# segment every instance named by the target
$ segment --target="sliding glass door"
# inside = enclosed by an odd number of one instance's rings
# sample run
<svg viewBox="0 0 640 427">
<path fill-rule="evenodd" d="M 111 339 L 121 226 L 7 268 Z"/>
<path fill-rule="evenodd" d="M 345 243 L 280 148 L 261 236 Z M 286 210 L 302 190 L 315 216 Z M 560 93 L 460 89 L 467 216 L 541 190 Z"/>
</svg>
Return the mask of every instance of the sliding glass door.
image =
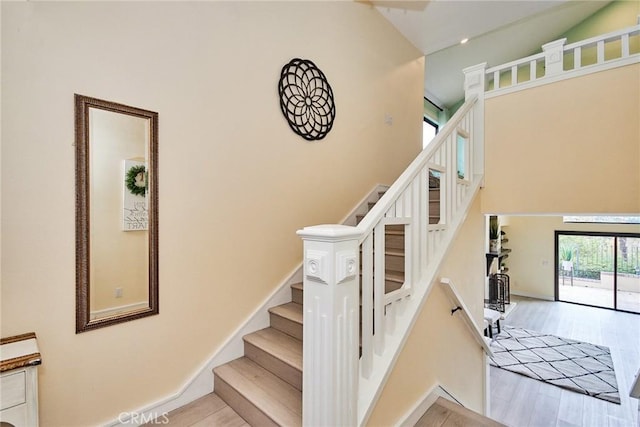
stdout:
<svg viewBox="0 0 640 427">
<path fill-rule="evenodd" d="M 572 232 L 556 231 L 555 245 L 556 249 L 556 300 L 632 312 L 640 313 L 640 235 Z"/>
<path fill-rule="evenodd" d="M 617 306 L 618 310 L 628 311 L 640 314 L 640 237 L 617 237 L 616 272 L 616 276 L 617 292 L 616 296 Z"/>
</svg>

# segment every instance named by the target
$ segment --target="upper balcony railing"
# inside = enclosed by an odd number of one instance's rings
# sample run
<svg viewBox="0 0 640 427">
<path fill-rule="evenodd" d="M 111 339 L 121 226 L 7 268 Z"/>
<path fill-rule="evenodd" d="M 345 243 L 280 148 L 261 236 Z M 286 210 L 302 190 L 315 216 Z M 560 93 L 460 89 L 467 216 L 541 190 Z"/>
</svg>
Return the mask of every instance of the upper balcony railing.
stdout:
<svg viewBox="0 0 640 427">
<path fill-rule="evenodd" d="M 548 83 L 562 79 L 592 72 L 640 62 L 640 24 L 627 28 L 570 44 L 565 45 L 566 39 L 557 40 L 543 45 L 541 53 L 536 54 L 507 63 L 489 68 L 485 70 L 485 89 L 488 96 Z"/>
</svg>

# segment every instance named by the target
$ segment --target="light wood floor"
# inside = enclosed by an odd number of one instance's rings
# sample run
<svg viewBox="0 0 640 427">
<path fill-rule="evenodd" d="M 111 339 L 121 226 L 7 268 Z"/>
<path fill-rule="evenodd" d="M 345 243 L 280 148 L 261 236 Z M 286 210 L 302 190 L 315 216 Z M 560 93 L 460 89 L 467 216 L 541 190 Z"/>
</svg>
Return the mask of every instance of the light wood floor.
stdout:
<svg viewBox="0 0 640 427">
<path fill-rule="evenodd" d="M 549 427 L 553 426 L 570 427 L 583 426 L 606 427 L 639 427 L 638 414 L 638 400 L 628 396 L 633 379 L 640 366 L 640 315 L 618 312 L 566 303 L 544 301 L 522 298 L 516 298 L 517 308 L 506 319 L 505 324 L 606 346 L 610 348 L 618 383 L 622 404 L 615 404 L 567 390 L 491 366 L 490 379 L 491 401 L 491 418 L 513 427 Z"/>
<path fill-rule="evenodd" d="M 221 427 L 249 427 L 249 424 L 243 419 L 219 397 L 215 393 L 211 393 L 185 406 L 172 411 L 168 415 L 168 423 L 163 423 L 166 425 L 180 427 L 208 427 L 212 426 Z"/>
</svg>

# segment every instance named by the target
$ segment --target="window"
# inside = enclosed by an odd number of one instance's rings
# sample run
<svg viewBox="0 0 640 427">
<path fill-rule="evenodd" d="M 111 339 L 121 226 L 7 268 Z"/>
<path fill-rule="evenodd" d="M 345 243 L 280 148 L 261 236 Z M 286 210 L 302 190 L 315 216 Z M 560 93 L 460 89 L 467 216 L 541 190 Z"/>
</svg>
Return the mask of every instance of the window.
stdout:
<svg viewBox="0 0 640 427">
<path fill-rule="evenodd" d="M 609 223 L 632 224 L 640 224 L 640 216 L 563 216 L 563 222 L 568 223 Z"/>
<path fill-rule="evenodd" d="M 438 132 L 438 124 L 432 121 L 425 116 L 423 119 L 423 150 L 428 144 L 428 143 L 432 141 L 435 136 Z"/>
</svg>

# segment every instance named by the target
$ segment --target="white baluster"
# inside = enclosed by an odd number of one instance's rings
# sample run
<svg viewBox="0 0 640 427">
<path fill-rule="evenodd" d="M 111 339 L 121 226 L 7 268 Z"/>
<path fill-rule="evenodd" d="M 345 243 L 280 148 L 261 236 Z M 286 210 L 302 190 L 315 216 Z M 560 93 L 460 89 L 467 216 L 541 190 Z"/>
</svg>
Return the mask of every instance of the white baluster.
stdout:
<svg viewBox="0 0 640 427">
<path fill-rule="evenodd" d="M 599 64 L 603 63 L 605 59 L 604 52 L 604 44 L 605 46 L 604 40 L 601 40 L 597 42 L 597 63 Z"/>
<path fill-rule="evenodd" d="M 351 426 L 357 424 L 357 405 L 359 368 L 358 363 L 359 352 L 358 341 L 359 317 L 359 273 L 358 240 L 361 234 L 357 228 L 339 225 L 324 225 L 304 228 L 297 233 L 304 241 L 304 305 L 303 326 L 304 330 L 303 355 L 303 426 Z"/>
<path fill-rule="evenodd" d="M 579 46 L 574 49 L 574 69 L 578 69 L 581 68 L 582 50 L 583 49 Z"/>
<path fill-rule="evenodd" d="M 361 373 L 364 378 L 369 378 L 372 372 L 373 344 L 373 274 L 374 270 L 373 261 L 373 234 L 369 234 L 362 244 L 362 321 L 361 336 L 362 342 Z"/>
<path fill-rule="evenodd" d="M 411 289 L 419 278 L 422 254 L 421 253 L 421 242 L 422 228 L 428 221 L 428 212 L 425 208 L 424 200 L 427 200 L 428 190 L 428 185 L 426 185 L 425 172 L 424 167 L 412 182 L 412 223 L 410 230 L 411 243 L 409 249 L 410 256 L 405 256 L 405 272 L 410 271 L 410 276 L 405 280 L 408 284 Z"/>
<path fill-rule="evenodd" d="M 380 222 L 374 229 L 374 270 L 383 273 L 374 275 L 374 350 L 376 354 L 381 355 L 384 350 L 385 332 L 384 323 L 384 306 L 385 284 L 385 226 L 384 222 Z"/>
<path fill-rule="evenodd" d="M 628 34 L 623 34 L 621 40 L 621 57 L 624 58 L 628 57 L 630 53 L 629 46 L 629 34 L 627 33 Z"/>
<path fill-rule="evenodd" d="M 418 218 L 420 218 L 419 225 L 419 237 L 415 244 L 418 244 L 420 249 L 416 269 L 416 274 L 414 277 L 417 281 L 420 277 L 420 273 L 425 267 L 428 261 L 428 257 L 427 253 L 428 247 L 428 228 L 430 211 L 429 210 L 429 197 L 430 195 L 428 182 L 429 176 L 429 167 L 424 167 L 420 173 L 420 191 L 421 195 Z"/>
<path fill-rule="evenodd" d="M 531 62 L 530 60 L 530 81 L 534 81 L 537 77 L 537 62 L 536 60 L 532 60 Z"/>
</svg>

